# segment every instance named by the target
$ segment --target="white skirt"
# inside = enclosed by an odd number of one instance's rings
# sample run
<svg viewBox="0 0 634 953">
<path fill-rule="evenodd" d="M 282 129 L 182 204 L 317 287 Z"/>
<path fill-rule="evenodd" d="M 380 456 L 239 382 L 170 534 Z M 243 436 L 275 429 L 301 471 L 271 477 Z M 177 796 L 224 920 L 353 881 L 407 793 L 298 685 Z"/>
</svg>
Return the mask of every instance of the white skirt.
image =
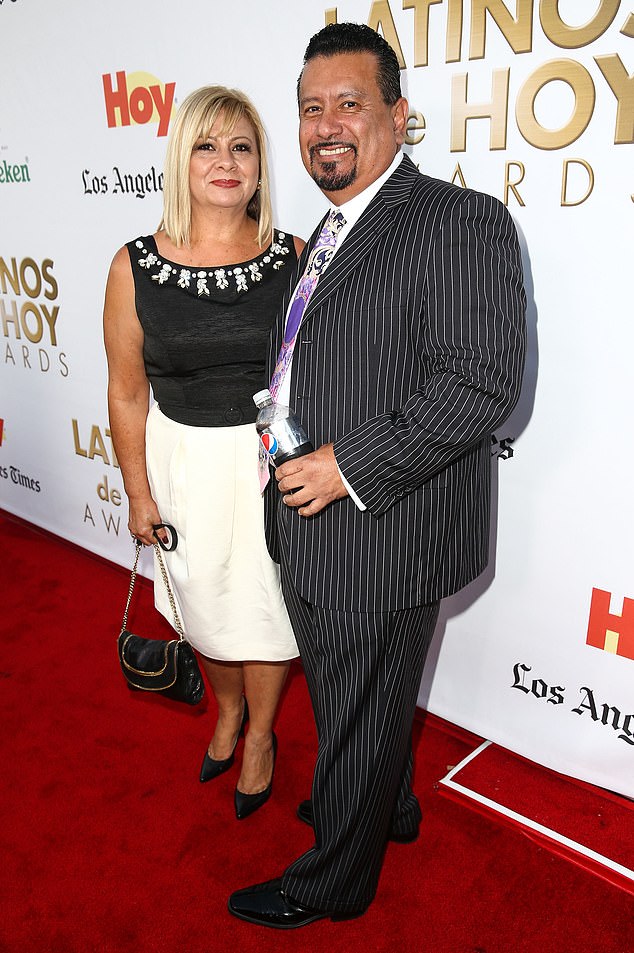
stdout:
<svg viewBox="0 0 634 953">
<path fill-rule="evenodd" d="M 220 428 L 187 426 L 166 418 L 155 403 L 149 411 L 146 429 L 146 458 L 151 489 L 163 521 L 176 527 L 179 542 L 174 552 L 162 553 L 186 637 L 197 650 L 209 658 L 222 661 L 284 661 L 299 655 L 281 592 L 278 565 L 271 560 L 265 543 L 263 505 L 257 477 L 258 438 L 253 424 Z M 155 607 L 173 624 L 172 614 L 158 565 L 155 565 Z"/>
</svg>

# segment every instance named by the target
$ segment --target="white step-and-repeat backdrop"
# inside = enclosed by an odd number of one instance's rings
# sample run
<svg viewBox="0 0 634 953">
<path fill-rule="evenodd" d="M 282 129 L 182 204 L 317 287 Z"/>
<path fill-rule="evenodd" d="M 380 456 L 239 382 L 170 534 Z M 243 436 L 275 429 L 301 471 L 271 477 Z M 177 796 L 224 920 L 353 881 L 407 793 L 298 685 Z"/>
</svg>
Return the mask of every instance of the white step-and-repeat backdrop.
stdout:
<svg viewBox="0 0 634 953">
<path fill-rule="evenodd" d="M 402 61 L 404 90 L 410 101 L 409 153 L 422 171 L 494 194 L 508 205 L 521 235 L 526 269 L 530 353 L 521 405 L 492 442 L 495 482 L 494 558 L 485 576 L 445 605 L 419 701 L 429 709 L 548 766 L 634 797 L 634 609 L 632 473 L 633 367 L 632 220 L 634 181 L 634 9 L 629 0 L 347 0 L 338 3 L 261 0 L 193 0 L 88 4 L 79 0 L 0 0 L 0 507 L 126 566 L 132 555 L 121 477 L 110 438 L 106 404 L 106 369 L 101 333 L 103 291 L 110 259 L 123 242 L 155 229 L 161 214 L 161 170 L 172 111 L 189 91 L 208 82 L 237 86 L 252 96 L 266 123 L 274 172 L 276 223 L 306 238 L 325 209 L 325 201 L 303 170 L 298 154 L 295 85 L 308 37 L 333 19 L 367 22 L 390 40 Z"/>
</svg>

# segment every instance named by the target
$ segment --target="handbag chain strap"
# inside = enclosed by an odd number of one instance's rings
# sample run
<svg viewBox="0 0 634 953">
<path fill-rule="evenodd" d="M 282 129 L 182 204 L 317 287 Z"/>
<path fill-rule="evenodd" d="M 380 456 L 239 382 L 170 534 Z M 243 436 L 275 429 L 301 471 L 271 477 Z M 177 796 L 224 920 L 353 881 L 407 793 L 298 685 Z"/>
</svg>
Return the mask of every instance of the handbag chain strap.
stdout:
<svg viewBox="0 0 634 953">
<path fill-rule="evenodd" d="M 184 632 L 180 618 L 178 614 L 172 590 L 169 581 L 159 545 L 155 542 L 154 549 L 157 556 L 162 577 L 167 593 L 174 620 L 174 626 L 179 636 L 180 642 L 185 639 Z M 137 570 L 142 544 L 136 539 L 135 544 L 136 550 L 134 564 L 131 572 L 131 576 L 126 605 L 124 612 L 121 631 L 123 632 L 127 627 L 127 622 L 129 610 L 137 575 Z"/>
</svg>

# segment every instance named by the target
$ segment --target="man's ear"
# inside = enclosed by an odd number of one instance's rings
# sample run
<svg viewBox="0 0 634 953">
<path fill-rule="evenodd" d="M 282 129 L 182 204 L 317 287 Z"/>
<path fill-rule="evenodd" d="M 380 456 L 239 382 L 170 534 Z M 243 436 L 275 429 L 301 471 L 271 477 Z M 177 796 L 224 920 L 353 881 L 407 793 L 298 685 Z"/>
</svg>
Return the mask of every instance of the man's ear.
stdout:
<svg viewBox="0 0 634 953">
<path fill-rule="evenodd" d="M 393 118 L 395 139 L 398 145 L 402 145 L 405 139 L 409 110 L 408 101 L 402 97 L 392 106 L 392 114 Z"/>
</svg>

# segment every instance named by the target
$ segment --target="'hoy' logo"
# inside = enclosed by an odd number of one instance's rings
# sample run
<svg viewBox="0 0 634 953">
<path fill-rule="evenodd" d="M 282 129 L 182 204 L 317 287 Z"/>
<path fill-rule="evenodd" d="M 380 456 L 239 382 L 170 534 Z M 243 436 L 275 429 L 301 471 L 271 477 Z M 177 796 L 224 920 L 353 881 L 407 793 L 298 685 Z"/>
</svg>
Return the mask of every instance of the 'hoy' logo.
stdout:
<svg viewBox="0 0 634 953">
<path fill-rule="evenodd" d="M 586 643 L 594 647 L 634 660 L 634 599 L 624 597 L 622 611 L 620 615 L 610 612 L 611 593 L 593 587 Z"/>
<path fill-rule="evenodd" d="M 133 123 L 142 125 L 151 122 L 158 122 L 157 136 L 161 137 L 167 134 L 173 107 L 175 88 L 175 82 L 163 84 L 155 77 L 148 73 L 138 72 L 127 74 L 123 71 L 118 71 L 113 79 L 112 74 L 102 74 L 107 121 L 109 127 L 128 126 Z"/>
</svg>

